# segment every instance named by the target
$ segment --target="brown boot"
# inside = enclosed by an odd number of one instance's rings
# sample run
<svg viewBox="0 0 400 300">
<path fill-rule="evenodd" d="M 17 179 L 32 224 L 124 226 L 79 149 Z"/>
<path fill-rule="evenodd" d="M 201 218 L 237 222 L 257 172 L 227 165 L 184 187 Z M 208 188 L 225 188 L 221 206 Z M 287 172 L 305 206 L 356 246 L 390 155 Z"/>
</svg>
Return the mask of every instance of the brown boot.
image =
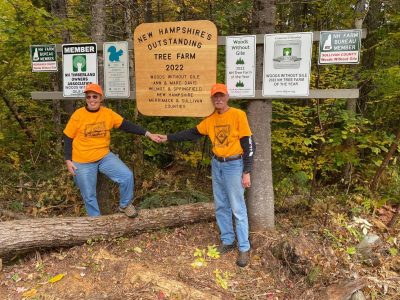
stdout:
<svg viewBox="0 0 400 300">
<path fill-rule="evenodd" d="M 123 208 L 119 207 L 119 211 L 125 213 L 128 217 L 133 218 L 139 215 L 138 214 L 138 213 L 135 207 L 133 206 L 135 205 L 129 204 L 127 207 Z"/>
<path fill-rule="evenodd" d="M 235 247 L 234 244 L 229 245 L 221 244 L 217 247 L 217 250 L 221 255 L 231 251 L 234 250 Z"/>
<path fill-rule="evenodd" d="M 244 252 L 240 251 L 239 252 L 236 263 L 239 267 L 244 267 L 248 265 L 250 258 L 250 250 Z"/>
</svg>

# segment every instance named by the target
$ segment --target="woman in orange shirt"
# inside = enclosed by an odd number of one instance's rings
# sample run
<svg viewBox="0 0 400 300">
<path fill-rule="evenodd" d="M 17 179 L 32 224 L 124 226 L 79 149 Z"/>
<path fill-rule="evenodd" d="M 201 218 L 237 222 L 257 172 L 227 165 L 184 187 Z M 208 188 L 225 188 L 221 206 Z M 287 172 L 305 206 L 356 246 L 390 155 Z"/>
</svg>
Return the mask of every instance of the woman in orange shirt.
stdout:
<svg viewBox="0 0 400 300">
<path fill-rule="evenodd" d="M 73 113 L 64 130 L 64 139 L 65 159 L 68 171 L 72 174 L 79 188 L 85 204 L 86 210 L 89 216 L 99 216 L 100 212 L 96 195 L 97 173 L 99 171 L 115 182 L 119 183 L 120 197 L 120 203 L 119 210 L 123 212 L 130 217 L 138 216 L 135 208 L 132 204 L 133 197 L 134 183 L 133 173 L 115 154 L 110 151 L 110 133 L 111 129 L 116 128 L 135 134 L 144 135 L 154 141 L 159 142 L 159 137 L 149 132 L 140 126 L 132 123 L 128 121 L 110 109 L 102 106 L 103 98 L 103 92 L 101 87 L 97 84 L 88 84 L 84 90 L 86 97 L 86 106 L 79 109 Z"/>
</svg>

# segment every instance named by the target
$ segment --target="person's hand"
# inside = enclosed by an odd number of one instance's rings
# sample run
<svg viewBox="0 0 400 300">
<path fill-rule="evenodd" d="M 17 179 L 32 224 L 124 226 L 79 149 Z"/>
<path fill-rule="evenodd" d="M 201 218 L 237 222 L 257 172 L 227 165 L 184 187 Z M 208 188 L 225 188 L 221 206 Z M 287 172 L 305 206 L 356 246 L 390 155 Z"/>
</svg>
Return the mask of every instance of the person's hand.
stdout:
<svg viewBox="0 0 400 300">
<path fill-rule="evenodd" d="M 77 168 L 71 160 L 66 160 L 67 170 L 68 168 L 69 173 L 70 173 L 74 176 L 76 175 L 75 171 Z"/>
<path fill-rule="evenodd" d="M 167 142 L 168 138 L 167 139 L 167 135 L 164 135 L 158 134 L 160 141 L 160 142 L 165 143 L 163 142 Z"/>
<path fill-rule="evenodd" d="M 243 173 L 242 178 L 242 184 L 243 188 L 249 188 L 251 185 L 250 173 Z"/>
<path fill-rule="evenodd" d="M 157 143 L 161 143 L 166 141 L 167 140 L 167 136 L 166 135 L 158 134 L 153 134 L 149 132 L 147 132 L 146 135 L 146 137 L 150 138 L 153 141 Z"/>
<path fill-rule="evenodd" d="M 160 138 L 159 140 L 158 134 L 146 133 L 146 137 L 150 138 L 151 140 L 157 143 L 160 143 Z"/>
</svg>

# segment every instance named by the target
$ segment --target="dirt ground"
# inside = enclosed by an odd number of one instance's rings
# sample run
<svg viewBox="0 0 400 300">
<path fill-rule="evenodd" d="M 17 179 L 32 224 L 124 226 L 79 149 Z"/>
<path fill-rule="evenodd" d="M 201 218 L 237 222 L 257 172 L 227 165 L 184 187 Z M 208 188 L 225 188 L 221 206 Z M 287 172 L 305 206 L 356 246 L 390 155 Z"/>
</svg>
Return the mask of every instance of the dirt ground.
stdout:
<svg viewBox="0 0 400 300">
<path fill-rule="evenodd" d="M 321 239 L 318 222 L 310 220 L 310 216 L 288 218 L 287 216 L 277 216 L 277 231 L 250 236 L 252 243 L 251 264 L 244 268 L 237 267 L 235 263 L 237 252 L 230 252 L 218 258 L 213 255 L 207 255 L 207 247 L 218 244 L 218 231 L 215 223 L 202 223 L 176 228 L 144 233 L 137 236 L 116 238 L 108 241 L 89 241 L 84 245 L 71 248 L 32 253 L 11 263 L 3 265 L 0 275 L 0 299 L 176 299 L 343 299 L 341 298 L 325 298 L 327 291 L 325 287 L 363 277 L 368 283 L 361 289 L 367 299 L 400 299 L 400 283 L 399 269 L 400 261 L 397 256 L 384 255 L 379 257 L 380 263 L 376 266 L 365 265 L 355 258 L 349 259 L 349 255 L 330 247 L 327 239 Z M 282 261 L 272 254 L 283 240 L 297 240 L 310 264 L 300 262 L 288 263 L 288 256 L 284 256 Z M 193 266 L 199 257 L 202 266 Z M 296 221 L 303 226 L 296 228 Z M 195 257 L 196 248 L 200 255 Z M 308 225 L 303 224 L 308 217 Z"/>
</svg>

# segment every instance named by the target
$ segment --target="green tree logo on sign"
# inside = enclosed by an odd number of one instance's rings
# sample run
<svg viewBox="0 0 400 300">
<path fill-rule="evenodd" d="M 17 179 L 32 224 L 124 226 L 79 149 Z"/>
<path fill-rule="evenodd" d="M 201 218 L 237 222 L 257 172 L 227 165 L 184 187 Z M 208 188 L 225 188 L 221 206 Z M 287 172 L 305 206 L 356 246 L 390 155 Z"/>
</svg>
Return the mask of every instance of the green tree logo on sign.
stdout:
<svg viewBox="0 0 400 300">
<path fill-rule="evenodd" d="M 286 47 L 287 48 L 283 48 L 283 55 L 285 58 L 285 56 L 287 57 L 292 56 L 292 48 Z"/>
<path fill-rule="evenodd" d="M 73 61 L 73 72 L 86 72 L 86 55 L 74 55 L 72 59 Z"/>
</svg>

